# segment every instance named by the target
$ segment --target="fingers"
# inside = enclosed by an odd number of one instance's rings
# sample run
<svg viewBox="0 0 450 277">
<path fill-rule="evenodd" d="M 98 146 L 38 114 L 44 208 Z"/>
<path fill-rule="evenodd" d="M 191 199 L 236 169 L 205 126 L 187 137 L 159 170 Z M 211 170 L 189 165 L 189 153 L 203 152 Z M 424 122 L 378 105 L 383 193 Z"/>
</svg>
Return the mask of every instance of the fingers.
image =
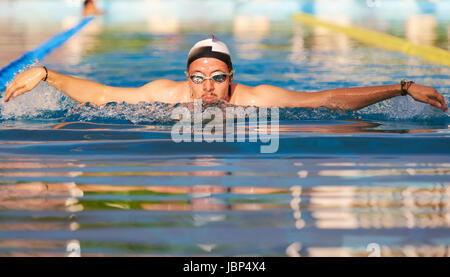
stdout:
<svg viewBox="0 0 450 277">
<path fill-rule="evenodd" d="M 445 102 L 445 98 L 435 89 L 431 87 L 430 86 L 431 89 L 427 95 L 426 93 L 426 103 L 428 103 L 431 105 L 440 109 L 444 112 L 448 109 L 447 103 Z"/>
<path fill-rule="evenodd" d="M 24 86 L 23 86 L 19 88 L 12 94 L 12 97 L 16 97 L 26 92 L 27 91 L 29 90 Z"/>
<path fill-rule="evenodd" d="M 13 80 L 6 88 L 7 93 L 16 83 L 15 80 Z"/>
<path fill-rule="evenodd" d="M 14 90 L 11 90 L 10 94 L 6 100 L 5 98 L 5 102 L 9 101 L 11 97 L 12 98 L 13 98 L 19 95 L 24 93 L 26 91 L 24 87 L 25 86 L 20 86 L 22 87 L 15 87 Z"/>
<path fill-rule="evenodd" d="M 428 99 L 427 103 L 428 103 L 433 106 L 440 109 L 443 109 L 443 107 L 439 101 L 431 99 Z"/>
<path fill-rule="evenodd" d="M 19 87 L 17 83 L 16 82 L 12 82 L 8 87 L 5 95 L 4 102 L 8 102 L 9 100 L 18 89 L 23 88 L 23 86 Z"/>
<path fill-rule="evenodd" d="M 448 107 L 443 96 L 437 92 L 436 93 L 437 95 L 435 97 L 439 102 L 441 104 L 441 108 L 444 112 L 445 111 L 449 108 Z"/>
<path fill-rule="evenodd" d="M 417 91 L 418 93 L 413 95 L 409 94 L 417 101 L 427 103 L 435 107 L 441 109 L 444 113 L 448 108 L 448 107 L 444 97 L 435 89 L 432 87 L 427 86 L 423 86 L 422 91 Z"/>
<path fill-rule="evenodd" d="M 12 98 L 20 95 L 34 88 L 38 84 L 40 80 L 38 80 L 40 76 L 38 73 L 40 73 L 39 69 L 34 68 L 23 72 L 15 76 L 13 80 L 7 87 L 4 99 L 4 102 L 8 102 Z M 28 89 L 23 89 L 26 87 Z"/>
</svg>

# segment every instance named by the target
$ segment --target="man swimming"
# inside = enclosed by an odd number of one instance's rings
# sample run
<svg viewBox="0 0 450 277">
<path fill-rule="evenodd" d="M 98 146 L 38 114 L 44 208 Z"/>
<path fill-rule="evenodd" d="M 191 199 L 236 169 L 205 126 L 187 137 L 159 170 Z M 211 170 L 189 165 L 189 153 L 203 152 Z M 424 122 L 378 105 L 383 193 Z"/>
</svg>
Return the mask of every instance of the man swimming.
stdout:
<svg viewBox="0 0 450 277">
<path fill-rule="evenodd" d="M 233 82 L 234 71 L 229 50 L 223 42 L 213 36 L 196 43 L 191 49 L 188 55 L 186 77 L 187 81 L 156 80 L 137 88 L 125 88 L 108 86 L 92 81 L 77 78 L 51 71 L 44 67 L 33 68 L 17 75 L 7 88 L 4 100 L 6 102 L 36 87 L 41 80 L 45 81 L 80 103 L 90 102 L 97 105 L 101 105 L 109 102 L 123 102 L 134 104 L 141 102 L 159 102 L 172 103 L 191 102 L 195 99 L 202 99 L 204 103 L 223 99 L 231 104 L 242 106 L 275 107 L 305 107 L 314 108 L 323 107 L 331 109 L 357 110 L 383 100 L 402 95 L 409 95 L 417 101 L 427 103 L 446 112 L 448 108 L 443 96 L 432 87 L 417 84 L 411 81 L 401 81 L 400 84 L 379 86 L 360 87 L 336 89 L 314 92 L 298 92 L 268 85 L 262 85 L 251 87 Z"/>
</svg>

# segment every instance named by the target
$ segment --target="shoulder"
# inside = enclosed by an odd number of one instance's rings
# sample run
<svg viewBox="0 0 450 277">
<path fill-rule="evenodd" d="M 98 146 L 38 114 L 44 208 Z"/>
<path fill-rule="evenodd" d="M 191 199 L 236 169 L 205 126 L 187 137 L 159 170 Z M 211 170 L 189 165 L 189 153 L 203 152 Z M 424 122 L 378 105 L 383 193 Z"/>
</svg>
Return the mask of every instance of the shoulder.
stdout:
<svg viewBox="0 0 450 277">
<path fill-rule="evenodd" d="M 163 102 L 170 103 L 176 103 L 185 101 L 188 89 L 186 81 L 175 81 L 164 79 L 160 79 L 148 83 L 142 87 L 144 92 L 150 94 L 153 101 Z"/>
<path fill-rule="evenodd" d="M 155 88 L 175 88 L 183 85 L 187 81 L 174 81 L 166 79 L 160 79 L 158 80 L 157 80 L 150 82 L 143 86 L 144 89 Z"/>
<path fill-rule="evenodd" d="M 309 107 L 315 105 L 316 98 L 320 95 L 315 94 L 315 95 L 302 92 L 291 91 L 286 89 L 270 85 L 259 85 L 254 87 L 250 87 L 241 85 L 237 85 L 231 100 L 230 103 L 235 105 L 267 107 L 281 107 L 296 106 Z"/>
<path fill-rule="evenodd" d="M 237 83 L 233 83 L 232 86 L 232 91 L 230 101 L 231 104 L 238 105 L 245 105 L 241 103 L 247 102 L 249 97 L 253 95 L 254 95 L 255 91 L 254 92 L 254 87 L 252 87 Z"/>
<path fill-rule="evenodd" d="M 267 100 L 274 93 L 270 93 L 275 89 L 279 89 L 269 85 L 260 85 L 253 87 L 235 83 L 233 89 L 232 98 L 230 99 L 230 103 L 236 105 L 254 105 L 258 106 L 262 104 L 263 100 Z"/>
</svg>

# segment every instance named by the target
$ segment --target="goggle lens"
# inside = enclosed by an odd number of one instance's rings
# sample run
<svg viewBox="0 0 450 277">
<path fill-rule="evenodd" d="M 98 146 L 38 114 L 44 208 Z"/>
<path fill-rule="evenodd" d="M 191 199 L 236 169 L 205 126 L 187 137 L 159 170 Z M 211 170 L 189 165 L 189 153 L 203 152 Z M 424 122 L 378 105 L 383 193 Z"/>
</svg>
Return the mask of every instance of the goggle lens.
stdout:
<svg viewBox="0 0 450 277">
<path fill-rule="evenodd" d="M 217 73 L 213 75 L 210 77 L 206 77 L 201 74 L 197 73 L 195 74 L 190 75 L 190 78 L 194 83 L 199 84 L 208 79 L 213 79 L 215 82 L 220 83 L 224 82 L 228 76 L 232 75 L 231 74 L 221 73 Z"/>
<path fill-rule="evenodd" d="M 204 81 L 204 77 L 203 76 L 195 75 L 191 75 L 190 77 L 193 82 L 197 84 L 199 84 L 203 82 Z"/>
<path fill-rule="evenodd" d="M 225 81 L 227 77 L 227 75 L 225 74 L 220 74 L 212 76 L 212 79 L 216 82 L 220 83 Z"/>
</svg>

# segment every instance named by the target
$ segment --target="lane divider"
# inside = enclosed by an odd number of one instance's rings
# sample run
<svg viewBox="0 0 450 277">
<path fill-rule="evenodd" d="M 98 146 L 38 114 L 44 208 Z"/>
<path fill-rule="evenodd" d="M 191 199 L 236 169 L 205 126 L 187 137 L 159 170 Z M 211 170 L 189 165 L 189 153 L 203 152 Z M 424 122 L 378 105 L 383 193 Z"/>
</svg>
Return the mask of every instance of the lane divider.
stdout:
<svg viewBox="0 0 450 277">
<path fill-rule="evenodd" d="M 9 64 L 0 70 L 0 91 L 5 91 L 7 83 L 13 80 L 16 73 L 21 70 L 28 66 L 40 61 L 48 54 L 52 51 L 60 46 L 92 20 L 95 17 L 88 17 L 81 20 L 77 25 L 70 29 L 54 36 L 50 39 L 33 50 L 27 52 L 20 57 Z"/>
<path fill-rule="evenodd" d="M 322 26 L 338 32 L 344 33 L 351 38 L 367 44 L 372 45 L 389 50 L 397 51 L 414 56 L 419 56 L 430 62 L 444 65 L 450 67 L 450 52 L 444 49 L 431 46 L 416 44 L 401 38 L 386 34 L 358 27 L 341 25 L 322 20 L 310 15 L 302 13 L 293 15 L 293 20 L 297 22 L 313 26 Z"/>
</svg>

